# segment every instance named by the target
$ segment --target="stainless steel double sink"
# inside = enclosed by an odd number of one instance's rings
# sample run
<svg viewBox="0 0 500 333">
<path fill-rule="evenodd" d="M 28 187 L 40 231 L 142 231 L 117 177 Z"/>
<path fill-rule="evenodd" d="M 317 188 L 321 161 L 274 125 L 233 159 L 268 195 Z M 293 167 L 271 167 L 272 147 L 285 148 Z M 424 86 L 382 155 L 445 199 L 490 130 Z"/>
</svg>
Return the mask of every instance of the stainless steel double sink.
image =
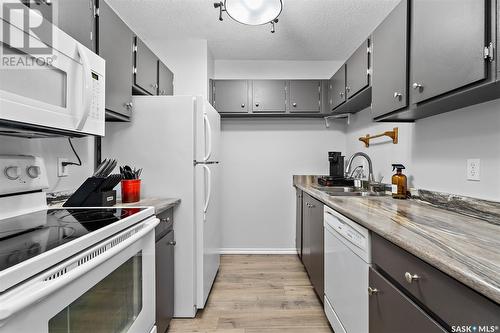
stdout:
<svg viewBox="0 0 500 333">
<path fill-rule="evenodd" d="M 385 191 L 376 191 L 365 189 L 353 187 L 343 187 L 339 186 L 339 187 L 335 186 L 331 187 L 321 186 L 315 186 L 316 189 L 321 191 L 331 196 L 338 196 L 355 197 L 378 196 L 385 196 L 387 195 Z"/>
</svg>

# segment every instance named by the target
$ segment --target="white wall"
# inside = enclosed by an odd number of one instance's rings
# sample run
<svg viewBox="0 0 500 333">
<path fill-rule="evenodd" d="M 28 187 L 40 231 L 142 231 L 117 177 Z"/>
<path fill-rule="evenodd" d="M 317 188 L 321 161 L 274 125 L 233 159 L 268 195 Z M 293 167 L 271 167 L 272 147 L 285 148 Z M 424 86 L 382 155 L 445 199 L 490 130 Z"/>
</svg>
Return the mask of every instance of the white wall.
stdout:
<svg viewBox="0 0 500 333">
<path fill-rule="evenodd" d="M 369 108 L 355 115 L 351 124 L 347 129 L 347 150 L 349 154 L 359 151 L 367 152 L 373 161 L 376 178 L 383 176 L 385 182 L 390 183 L 390 178 L 393 173 L 391 169 L 391 163 L 402 162 L 407 168 L 406 173 L 412 187 L 475 197 L 489 200 L 500 201 L 500 99 L 420 120 L 413 124 L 372 123 Z M 376 144 L 367 148 L 357 139 L 361 136 L 383 132 L 399 126 L 400 141 L 398 145 L 387 143 Z M 481 182 L 466 181 L 466 160 L 472 158 L 481 158 Z"/>
<path fill-rule="evenodd" d="M 297 174 L 328 174 L 327 151 L 345 151 L 344 124 L 332 124 L 331 128 L 326 128 L 323 119 L 274 119 L 248 120 L 222 120 L 222 172 L 224 176 L 222 190 L 222 234 L 223 250 L 228 251 L 242 250 L 247 252 L 251 250 L 280 251 L 293 249 L 295 240 L 295 191 L 292 186 L 292 175 Z"/>
<path fill-rule="evenodd" d="M 174 95 L 198 95 L 207 98 L 208 94 L 208 76 L 209 54 L 207 40 L 197 39 L 192 39 L 188 40 L 154 40 L 146 41 L 147 44 L 164 63 L 171 69 L 174 74 Z"/>
<path fill-rule="evenodd" d="M 258 251 L 273 252 L 294 251 L 295 241 L 295 191 L 292 186 L 292 175 L 297 174 L 328 174 L 327 151 L 345 151 L 345 124 L 341 121 L 326 129 L 324 119 L 223 119 L 222 124 L 222 170 L 224 177 L 222 189 L 222 249 L 227 252 L 254 252 Z M 318 79 L 329 78 L 339 65 L 335 62 L 291 61 L 243 61 L 215 60 L 215 79 L 261 79 L 270 78 L 293 79 Z"/>
<path fill-rule="evenodd" d="M 341 66 L 342 62 L 336 61 L 286 61 L 264 60 L 215 60 L 215 78 L 218 79 L 329 79 L 337 69 Z"/>
<path fill-rule="evenodd" d="M 76 150 L 82 159 L 82 166 L 69 166 L 69 177 L 57 177 L 57 157 L 63 157 L 68 158 L 72 162 L 78 162 L 72 151 L 66 138 L 36 139 L 29 139 L 8 137 L 0 136 L 0 154 L 22 154 L 39 156 L 44 158 L 46 164 L 49 182 L 49 187 L 48 192 L 73 191 L 88 177 L 93 173 L 94 167 L 94 141 L 93 137 L 85 138 L 72 139 Z"/>
</svg>

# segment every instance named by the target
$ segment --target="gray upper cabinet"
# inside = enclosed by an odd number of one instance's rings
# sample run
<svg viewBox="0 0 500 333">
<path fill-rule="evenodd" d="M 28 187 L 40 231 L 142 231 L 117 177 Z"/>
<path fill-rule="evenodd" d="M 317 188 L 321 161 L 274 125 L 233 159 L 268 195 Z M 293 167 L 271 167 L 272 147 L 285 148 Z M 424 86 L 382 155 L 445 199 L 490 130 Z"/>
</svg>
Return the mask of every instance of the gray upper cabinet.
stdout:
<svg viewBox="0 0 500 333">
<path fill-rule="evenodd" d="M 312 112 L 321 112 L 321 87 L 322 85 L 320 80 L 294 80 L 289 82 L 289 86 L 288 109 L 291 112 L 298 112 L 296 113 L 305 112 L 303 113 Z"/>
<path fill-rule="evenodd" d="M 441 327 L 415 304 L 383 277 L 372 268 L 369 268 L 369 290 L 372 290 L 369 300 L 369 333 L 395 333 L 399 332 L 414 333 L 442 333 L 447 332 Z"/>
<path fill-rule="evenodd" d="M 486 42 L 486 1 L 470 0 L 457 0 L 453 1 L 445 0 L 413 0 L 412 5 L 411 74 L 411 103 L 418 103 L 465 86 L 483 79 L 487 77 L 487 68 L 483 53 Z"/>
<path fill-rule="evenodd" d="M 383 22 L 376 29 L 373 34 L 373 41 L 372 45 L 373 51 L 373 63 L 372 67 L 373 71 L 372 82 L 372 114 L 374 118 L 386 114 L 391 113 L 408 105 L 408 97 L 407 93 L 408 83 L 407 67 L 408 51 L 408 7 L 407 0 L 402 0 Z"/>
<path fill-rule="evenodd" d="M 132 93 L 133 43 L 133 33 L 130 29 L 104 1 L 100 1 L 99 16 L 99 55 L 106 60 L 106 92 L 105 107 L 107 111 L 107 118 L 121 118 L 125 120 L 131 116 L 132 112 L 132 106 L 131 101 Z"/>
<path fill-rule="evenodd" d="M 174 76 L 167 66 L 160 61 L 158 61 L 158 95 L 173 95 L 173 82 Z"/>
<path fill-rule="evenodd" d="M 252 82 L 252 108 L 253 112 L 286 112 L 286 81 L 282 80 L 256 80 Z"/>
<path fill-rule="evenodd" d="M 247 113 L 249 109 L 248 104 L 248 80 L 214 80 L 212 89 L 213 97 L 213 104 L 215 109 L 220 113 Z"/>
<path fill-rule="evenodd" d="M 329 84 L 329 98 L 330 110 L 334 109 L 346 101 L 346 67 L 344 63 L 339 69 L 332 77 Z"/>
<path fill-rule="evenodd" d="M 369 68 L 369 52 L 368 52 L 370 40 L 368 39 L 360 46 L 356 50 L 347 61 L 346 66 L 346 90 L 347 98 L 351 98 L 363 89 L 369 85 L 369 76 L 368 72 Z"/>
<path fill-rule="evenodd" d="M 157 68 L 157 63 L 158 59 L 154 53 L 146 46 L 142 40 L 137 37 L 135 39 L 135 65 L 134 84 L 141 89 L 146 92 L 152 95 L 156 95 L 158 87 Z"/>
<path fill-rule="evenodd" d="M 52 18 L 51 22 L 82 44 L 95 52 L 96 42 L 95 44 L 96 29 L 94 8 L 95 4 L 95 0 L 53 0 L 48 2 L 38 1 L 23 1 L 33 9 L 39 10 L 44 18 L 48 19 Z"/>
</svg>

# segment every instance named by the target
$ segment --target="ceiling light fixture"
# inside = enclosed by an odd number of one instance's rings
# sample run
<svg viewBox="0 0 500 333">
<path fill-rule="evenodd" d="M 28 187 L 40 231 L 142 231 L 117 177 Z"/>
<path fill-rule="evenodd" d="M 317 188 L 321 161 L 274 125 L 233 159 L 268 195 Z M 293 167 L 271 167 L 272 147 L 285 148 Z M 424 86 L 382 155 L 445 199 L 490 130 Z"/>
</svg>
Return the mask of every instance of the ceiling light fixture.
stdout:
<svg viewBox="0 0 500 333">
<path fill-rule="evenodd" d="M 234 20 L 243 24 L 257 26 L 255 25 L 271 24 L 271 33 L 275 33 L 275 24 L 278 23 L 278 17 L 281 13 L 283 8 L 282 0 L 226 0 L 214 3 L 214 7 L 219 9 L 219 20 L 223 22 L 223 12 L 225 12 Z"/>
</svg>

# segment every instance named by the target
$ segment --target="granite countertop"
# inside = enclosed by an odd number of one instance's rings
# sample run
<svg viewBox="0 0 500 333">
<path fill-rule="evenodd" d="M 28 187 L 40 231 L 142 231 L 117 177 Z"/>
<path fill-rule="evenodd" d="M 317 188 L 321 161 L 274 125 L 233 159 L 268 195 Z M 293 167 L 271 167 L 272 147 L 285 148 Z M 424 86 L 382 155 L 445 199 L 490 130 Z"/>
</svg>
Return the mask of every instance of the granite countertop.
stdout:
<svg viewBox="0 0 500 333">
<path fill-rule="evenodd" d="M 164 198 L 150 197 L 148 198 L 144 198 L 137 202 L 131 203 L 122 203 L 119 199 L 114 207 L 155 207 L 155 214 L 158 214 L 166 210 L 179 205 L 182 199 L 174 198 Z M 65 200 L 55 201 L 49 203 L 49 207 L 62 207 Z"/>
<path fill-rule="evenodd" d="M 440 208 L 423 201 L 414 199 L 404 200 L 394 200 L 391 196 L 373 197 L 340 197 L 330 196 L 318 189 L 318 185 L 314 176 L 294 176 L 292 184 L 345 216 L 376 233 L 475 290 L 496 302 L 500 304 L 500 219 L 482 219 Z"/>
</svg>

